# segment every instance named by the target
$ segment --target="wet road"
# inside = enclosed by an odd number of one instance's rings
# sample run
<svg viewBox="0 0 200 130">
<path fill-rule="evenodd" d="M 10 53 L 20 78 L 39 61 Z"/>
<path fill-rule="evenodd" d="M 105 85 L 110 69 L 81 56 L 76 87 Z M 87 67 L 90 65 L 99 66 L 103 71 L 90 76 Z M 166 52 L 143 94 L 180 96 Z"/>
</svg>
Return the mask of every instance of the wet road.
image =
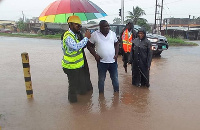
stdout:
<svg viewBox="0 0 200 130">
<path fill-rule="evenodd" d="M 61 66 L 62 53 L 59 40 L 32 39 L 30 38 L 9 38 L 0 36 L 0 125 L 3 130 L 95 130 L 158 130 L 200 130 L 200 82 L 199 78 L 200 70 L 199 66 L 200 62 L 200 46 L 194 47 L 172 47 L 162 53 L 161 57 L 155 57 L 152 62 L 150 77 L 150 88 L 138 88 L 131 85 L 131 72 L 129 66 L 129 73 L 125 73 L 122 66 L 121 56 L 118 57 L 119 71 L 120 94 L 113 94 L 113 90 L 109 76 L 107 75 L 105 86 L 105 92 L 104 96 L 98 94 L 97 81 L 97 73 L 96 62 L 90 53 L 86 50 L 91 76 L 91 80 L 94 88 L 93 92 L 78 96 L 78 103 L 70 104 L 67 99 L 67 88 L 68 83 L 66 75 L 63 72 Z M 32 100 L 27 99 L 25 89 L 21 57 L 21 52 L 28 52 L 30 60 L 30 67 L 34 97 Z"/>
</svg>

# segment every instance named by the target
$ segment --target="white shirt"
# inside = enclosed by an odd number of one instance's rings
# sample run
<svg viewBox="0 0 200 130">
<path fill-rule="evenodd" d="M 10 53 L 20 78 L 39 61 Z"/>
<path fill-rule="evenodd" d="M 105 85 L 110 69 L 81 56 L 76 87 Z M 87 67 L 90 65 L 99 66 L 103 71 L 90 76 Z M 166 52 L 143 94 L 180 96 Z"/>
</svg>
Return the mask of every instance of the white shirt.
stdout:
<svg viewBox="0 0 200 130">
<path fill-rule="evenodd" d="M 105 63 L 114 63 L 115 61 L 114 57 L 115 55 L 115 50 L 114 43 L 118 41 L 117 37 L 116 36 L 115 32 L 114 32 L 110 30 L 106 37 L 98 30 L 96 31 L 91 34 L 91 38 L 88 40 L 93 44 L 94 44 L 96 49 L 96 53 L 102 58 L 100 61 L 100 62 Z"/>
</svg>

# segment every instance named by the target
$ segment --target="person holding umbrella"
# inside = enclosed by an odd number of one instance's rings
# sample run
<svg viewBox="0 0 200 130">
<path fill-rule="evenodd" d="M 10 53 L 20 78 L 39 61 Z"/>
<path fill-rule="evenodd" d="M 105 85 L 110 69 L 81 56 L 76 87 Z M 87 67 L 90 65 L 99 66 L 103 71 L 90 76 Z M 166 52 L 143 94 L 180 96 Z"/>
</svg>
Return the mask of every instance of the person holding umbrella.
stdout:
<svg viewBox="0 0 200 130">
<path fill-rule="evenodd" d="M 85 80 L 82 76 L 84 64 L 85 63 L 84 58 L 83 49 L 87 43 L 89 38 L 91 37 L 91 35 L 89 31 L 86 31 L 85 36 L 82 40 L 79 40 L 81 26 L 81 21 L 79 17 L 74 15 L 68 18 L 69 30 L 64 33 L 62 43 L 62 47 L 64 55 L 62 61 L 62 65 L 64 73 L 67 74 L 68 78 L 69 85 L 68 90 L 68 99 L 70 103 L 78 102 L 77 101 L 77 91 L 81 94 L 85 94 L 87 90 L 86 89 L 85 84 Z"/>
</svg>

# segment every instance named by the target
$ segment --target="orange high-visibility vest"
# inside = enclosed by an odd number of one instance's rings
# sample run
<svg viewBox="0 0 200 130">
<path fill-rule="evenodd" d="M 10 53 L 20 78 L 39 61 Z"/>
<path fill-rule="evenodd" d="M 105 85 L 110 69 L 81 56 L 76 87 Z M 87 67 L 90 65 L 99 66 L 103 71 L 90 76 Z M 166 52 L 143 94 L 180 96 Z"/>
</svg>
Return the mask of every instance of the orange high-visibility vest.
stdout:
<svg viewBox="0 0 200 130">
<path fill-rule="evenodd" d="M 126 53 L 131 51 L 132 41 L 132 33 L 128 38 L 128 29 L 126 29 L 123 33 L 122 37 L 123 45 L 124 52 Z"/>
</svg>

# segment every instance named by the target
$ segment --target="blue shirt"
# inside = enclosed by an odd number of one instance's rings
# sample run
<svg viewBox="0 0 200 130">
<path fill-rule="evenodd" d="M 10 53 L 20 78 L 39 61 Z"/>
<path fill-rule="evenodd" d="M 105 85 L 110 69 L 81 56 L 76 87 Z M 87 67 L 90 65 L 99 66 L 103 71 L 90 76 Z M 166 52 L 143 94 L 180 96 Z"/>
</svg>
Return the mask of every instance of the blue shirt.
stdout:
<svg viewBox="0 0 200 130">
<path fill-rule="evenodd" d="M 65 39 L 62 39 L 66 41 L 65 42 L 67 47 L 67 51 L 70 53 L 74 51 L 77 51 L 82 48 L 87 44 L 88 40 L 87 36 L 86 38 L 85 36 L 79 43 L 75 43 L 77 42 L 72 38 L 69 36 Z M 76 39 L 77 37 L 74 33 L 74 31 L 73 33 L 69 27 L 69 30 L 68 31 L 73 34 L 75 35 Z M 62 50 L 63 48 L 63 43 L 62 45 Z"/>
</svg>

